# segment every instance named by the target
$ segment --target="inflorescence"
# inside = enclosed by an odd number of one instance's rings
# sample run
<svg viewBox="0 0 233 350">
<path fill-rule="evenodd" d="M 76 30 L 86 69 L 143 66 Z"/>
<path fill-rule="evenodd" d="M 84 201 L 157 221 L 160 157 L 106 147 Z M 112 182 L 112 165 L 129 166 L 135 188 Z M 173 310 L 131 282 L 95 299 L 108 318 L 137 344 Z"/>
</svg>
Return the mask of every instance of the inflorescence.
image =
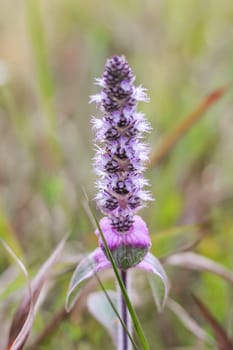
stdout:
<svg viewBox="0 0 233 350">
<path fill-rule="evenodd" d="M 143 248 L 142 256 L 135 260 L 142 260 L 149 248 L 150 244 L 149 238 L 143 240 L 143 236 L 148 237 L 148 231 L 142 218 L 134 214 L 144 206 L 146 201 L 151 200 L 151 194 L 143 187 L 149 183 L 143 177 L 144 166 L 148 158 L 148 148 L 142 141 L 143 133 L 150 131 L 150 127 L 145 118 L 143 113 L 137 111 L 137 102 L 142 101 L 147 102 L 148 100 L 145 91 L 141 86 L 135 87 L 134 82 L 135 78 L 129 65 L 124 57 L 114 56 L 108 59 L 105 68 L 102 78 L 96 80 L 98 85 L 102 88 L 100 93 L 91 97 L 91 102 L 97 102 L 103 115 L 102 119 L 97 118 L 93 118 L 93 123 L 96 134 L 96 142 L 101 145 L 97 147 L 94 167 L 99 179 L 97 183 L 98 193 L 96 197 L 96 201 L 103 214 L 106 215 L 100 222 L 101 229 L 108 232 L 107 240 L 110 245 L 110 250 L 115 250 L 119 245 L 124 249 L 130 246 L 130 241 L 133 240 L 132 248 L 139 247 Z M 138 228 L 144 227 L 140 235 L 137 234 Z M 141 235 L 138 241 L 134 239 Z M 100 238 L 100 244 L 103 248 L 103 245 Z M 112 244 L 117 241 L 119 244 Z"/>
</svg>

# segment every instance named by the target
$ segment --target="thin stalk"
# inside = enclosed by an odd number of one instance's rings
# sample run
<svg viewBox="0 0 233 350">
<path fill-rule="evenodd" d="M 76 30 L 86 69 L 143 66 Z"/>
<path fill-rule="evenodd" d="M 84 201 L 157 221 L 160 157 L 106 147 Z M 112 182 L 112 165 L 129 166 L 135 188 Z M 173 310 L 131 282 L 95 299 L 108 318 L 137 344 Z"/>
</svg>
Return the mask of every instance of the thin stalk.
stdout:
<svg viewBox="0 0 233 350">
<path fill-rule="evenodd" d="M 121 290 L 123 296 L 126 303 L 137 334 L 141 344 L 144 350 L 150 350 L 150 348 L 145 335 L 143 329 L 135 311 L 133 307 L 127 292 L 123 283 L 121 277 L 108 246 L 104 235 L 102 231 L 98 221 L 96 217 L 89 206 L 88 206 L 90 213 L 93 218 L 102 238 L 106 252 L 107 256 L 110 261 L 116 277 L 117 282 Z"/>
<path fill-rule="evenodd" d="M 111 263 L 118 284 L 120 288 L 125 301 L 132 320 L 134 326 L 143 350 L 150 350 L 150 348 L 145 335 L 141 324 L 135 311 L 121 278 L 120 273 L 117 268 L 117 267 L 107 243 L 98 221 L 96 217 L 89 206 L 88 204 L 88 206 L 89 212 L 95 223 L 98 229 L 103 242 L 106 253 L 108 258 Z"/>
<path fill-rule="evenodd" d="M 120 296 L 119 301 L 120 299 L 119 308 L 119 312 L 121 316 L 121 318 L 129 333 L 130 335 L 132 332 L 132 327 L 130 317 L 125 300 L 125 299 L 120 289 L 119 292 Z M 116 350 L 131 350 L 132 348 L 132 344 L 130 340 L 129 336 L 122 325 L 119 325 L 118 333 L 118 349 Z M 128 272 L 125 270 L 120 270 L 120 275 L 125 288 L 128 293 L 129 291 L 129 287 L 128 282 L 129 284 L 128 277 Z"/>
<path fill-rule="evenodd" d="M 118 311 L 119 308 L 117 309 L 112 301 L 100 279 L 97 273 L 95 275 L 106 297 L 115 313 L 118 318 L 119 322 L 120 322 L 118 330 L 120 331 L 122 325 L 122 329 L 124 329 L 126 334 L 127 334 L 133 347 L 135 350 L 139 350 L 139 349 L 132 337 L 132 322 L 130 322 L 130 327 L 127 327 L 124 322 L 119 312 Z M 120 288 L 118 288 L 119 290 L 119 294 L 121 293 Z M 121 297 L 118 299 L 121 299 L 122 295 Z M 118 350 L 118 348 L 116 349 Z M 129 316 L 129 313 L 128 314 Z"/>
</svg>

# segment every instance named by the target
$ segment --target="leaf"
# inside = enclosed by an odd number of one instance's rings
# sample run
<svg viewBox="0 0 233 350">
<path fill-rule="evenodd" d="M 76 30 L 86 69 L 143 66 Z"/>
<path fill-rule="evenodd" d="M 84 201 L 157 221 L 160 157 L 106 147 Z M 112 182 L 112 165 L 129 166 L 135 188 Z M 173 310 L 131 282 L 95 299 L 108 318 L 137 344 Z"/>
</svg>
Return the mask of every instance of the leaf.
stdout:
<svg viewBox="0 0 233 350">
<path fill-rule="evenodd" d="M 206 342 L 211 343 L 212 343 L 212 339 L 207 333 L 204 329 L 202 329 L 199 325 L 187 312 L 182 306 L 175 301 L 169 298 L 167 302 L 167 307 L 173 312 L 186 328 L 198 338 Z"/>
<path fill-rule="evenodd" d="M 210 259 L 198 254 L 191 252 L 185 252 L 183 253 L 173 254 L 173 255 L 166 257 L 165 262 L 170 265 L 174 266 L 178 266 L 198 271 L 208 271 L 213 273 L 223 278 L 227 281 L 231 283 L 233 283 L 233 273 L 229 270 L 227 269 L 223 266 L 215 262 Z"/>
<path fill-rule="evenodd" d="M 215 336 L 220 350 L 233 350 L 233 341 L 229 339 L 229 338 L 226 332 L 219 323 L 214 317 L 211 313 L 207 307 L 199 298 L 192 294 L 192 296 L 199 309 L 206 320 L 207 320 L 213 331 Z"/>
<path fill-rule="evenodd" d="M 42 266 L 38 273 L 30 284 L 28 276 L 24 266 L 10 249 L 9 247 L 5 246 L 9 253 L 14 257 L 24 273 L 25 277 L 27 281 L 27 291 L 14 316 L 10 329 L 8 341 L 7 350 L 19 350 L 23 349 L 25 343 L 30 333 L 32 326 L 34 318 L 35 305 L 37 301 L 43 286 L 45 282 L 49 277 L 49 273 L 52 267 L 57 260 L 65 243 L 63 239 L 48 259 Z"/>
<path fill-rule="evenodd" d="M 193 126 L 203 115 L 206 111 L 224 95 L 228 90 L 231 85 L 229 84 L 215 90 L 208 95 L 200 104 L 197 108 L 178 124 L 164 139 L 161 145 L 151 157 L 150 162 L 150 166 L 153 167 L 165 159 L 165 158 L 176 144 Z"/>
<path fill-rule="evenodd" d="M 105 294 L 101 291 L 97 292 L 96 292 L 89 295 L 87 300 L 87 304 L 89 311 L 106 329 L 112 338 L 114 342 L 115 345 L 117 341 L 116 337 L 117 335 L 117 317 L 115 312 L 108 300 Z M 105 290 L 111 300 L 111 301 L 117 310 L 117 292 L 108 290 Z"/>
<path fill-rule="evenodd" d="M 30 302 L 29 303 L 29 308 L 27 312 L 28 313 L 23 313 L 21 316 L 21 323 L 20 325 L 16 324 L 15 327 L 12 327 L 14 324 L 14 320 L 12 324 L 8 342 L 7 349 L 13 349 L 15 348 L 10 346 L 12 342 L 12 346 L 13 346 L 15 341 L 16 345 L 15 349 L 22 349 L 24 343 L 25 342 L 20 343 L 20 340 L 19 342 L 19 347 L 17 347 L 18 342 L 18 338 L 23 337 L 28 328 L 29 323 L 30 323 L 33 316 L 32 292 L 32 290 L 27 270 L 23 263 L 17 256 L 14 252 L 8 245 L 6 242 L 1 239 L 0 240 L 0 241 L 8 253 L 14 260 L 17 264 L 21 270 L 26 280 L 29 298 Z M 20 347 L 20 345 L 22 345 L 22 347 Z"/>
<path fill-rule="evenodd" d="M 148 278 L 152 291 L 155 302 L 159 312 L 161 312 L 166 303 L 167 298 L 169 290 L 169 282 L 166 273 L 158 259 L 153 255 L 149 252 L 145 257 L 143 261 L 138 265 L 135 267 L 137 268 L 145 270 L 148 272 Z"/>
<path fill-rule="evenodd" d="M 74 305 L 79 295 L 79 291 L 81 290 L 76 288 L 80 287 L 82 282 L 91 277 L 97 272 L 110 267 L 111 266 L 104 254 L 100 248 L 98 248 L 84 258 L 79 264 L 73 274 L 68 290 L 66 298 L 66 303 L 65 301 L 67 311 L 70 311 Z M 71 300 L 71 296 L 74 292 L 76 289 L 76 294 L 74 298 Z"/>
</svg>

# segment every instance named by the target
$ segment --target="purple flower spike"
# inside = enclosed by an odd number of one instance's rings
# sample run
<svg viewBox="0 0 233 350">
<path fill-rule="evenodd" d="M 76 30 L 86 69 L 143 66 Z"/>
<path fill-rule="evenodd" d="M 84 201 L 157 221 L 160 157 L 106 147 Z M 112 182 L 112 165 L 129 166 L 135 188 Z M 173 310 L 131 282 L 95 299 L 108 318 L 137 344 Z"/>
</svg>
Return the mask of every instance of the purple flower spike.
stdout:
<svg viewBox="0 0 233 350">
<path fill-rule="evenodd" d="M 142 133 L 149 131 L 150 127 L 146 121 L 143 114 L 136 110 L 138 101 L 148 101 L 145 91 L 142 87 L 135 87 L 133 83 L 135 78 L 130 67 L 124 57 L 114 56 L 107 61 L 102 79 L 97 79 L 97 84 L 103 88 L 100 94 L 91 97 L 91 102 L 95 101 L 99 105 L 103 115 L 102 119 L 93 118 L 93 123 L 96 134 L 96 140 L 105 145 L 101 148 L 98 148 L 95 159 L 95 169 L 100 178 L 97 184 L 99 192 L 96 198 L 98 205 L 104 214 L 108 214 L 112 221 L 114 228 L 120 232 L 126 232 L 131 228 L 127 226 L 122 229 L 121 225 L 117 225 L 117 217 L 121 217 L 120 212 L 124 209 L 125 215 L 130 217 L 133 225 L 133 216 L 136 211 L 141 208 L 144 202 L 151 199 L 149 193 L 142 188 L 147 182 L 143 180 L 142 173 L 144 169 L 144 164 L 148 157 L 148 149 L 141 141 Z M 132 208 L 131 202 L 138 204 Z M 115 205 L 111 206 L 114 201 Z"/>
<path fill-rule="evenodd" d="M 73 292 L 78 291 L 83 281 L 104 270 L 112 267 L 112 257 L 119 270 L 121 280 L 126 290 L 130 289 L 127 270 L 131 268 L 141 269 L 147 273 L 156 303 L 160 309 L 164 306 L 169 288 L 167 276 L 159 260 L 150 253 L 151 242 L 147 226 L 141 217 L 136 214 L 148 201 L 152 200 L 150 193 L 143 188 L 148 185 L 148 181 L 142 176 L 148 156 L 148 147 L 142 142 L 143 134 L 150 131 L 150 126 L 145 119 L 144 114 L 137 110 L 137 105 L 139 101 L 149 102 L 146 93 L 142 86 L 136 87 L 134 83 L 135 78 L 127 61 L 123 56 L 114 56 L 107 61 L 102 78 L 96 80 L 97 85 L 101 87 L 100 93 L 91 97 L 90 102 L 96 102 L 102 113 L 102 118 L 93 118 L 92 122 L 96 137 L 96 151 L 94 168 L 98 178 L 97 184 L 98 192 L 95 198 L 97 205 L 105 216 L 100 220 L 98 228 L 95 232 L 99 241 L 99 247 L 81 261 L 74 273 L 68 290 L 66 302 L 67 308 L 71 306 Z M 129 333 L 132 334 L 131 319 L 122 293 L 119 290 L 119 300 L 118 311 Z M 119 325 L 117 333 L 117 350 L 131 350 L 131 343 L 125 329 Z M 106 251 L 107 247 L 111 253 L 111 260 Z M 105 237 L 105 245 L 101 237 Z"/>
<path fill-rule="evenodd" d="M 102 119 L 93 118 L 93 125 L 96 132 L 96 141 L 103 145 L 97 148 L 95 159 L 95 170 L 99 178 L 97 185 L 99 191 L 96 197 L 96 201 L 98 206 L 107 217 L 101 220 L 102 230 L 107 234 L 109 246 L 116 252 L 116 247 L 118 253 L 122 256 L 124 251 L 127 256 L 135 255 L 135 259 L 127 258 L 128 263 L 121 263 L 117 258 L 118 266 L 123 268 L 122 265 L 126 268 L 133 266 L 140 262 L 150 247 L 150 243 L 145 223 L 135 213 L 144 206 L 146 201 L 151 200 L 150 193 L 143 188 L 149 183 L 143 177 L 144 165 L 148 158 L 148 148 L 141 140 L 143 133 L 150 131 L 150 126 L 146 121 L 143 114 L 137 111 L 137 105 L 138 101 L 148 101 L 145 91 L 142 87 L 135 87 L 134 82 L 135 78 L 129 65 L 123 56 L 114 56 L 107 61 L 103 75 L 101 79 L 97 79 L 97 84 L 102 87 L 102 91 L 97 95 L 91 97 L 91 102 L 95 101 L 99 105 L 103 115 Z M 137 228 L 139 224 L 140 220 L 143 227 L 140 234 Z M 116 244 L 115 248 L 110 245 Z M 130 246 L 132 250 L 129 254 Z"/>
</svg>

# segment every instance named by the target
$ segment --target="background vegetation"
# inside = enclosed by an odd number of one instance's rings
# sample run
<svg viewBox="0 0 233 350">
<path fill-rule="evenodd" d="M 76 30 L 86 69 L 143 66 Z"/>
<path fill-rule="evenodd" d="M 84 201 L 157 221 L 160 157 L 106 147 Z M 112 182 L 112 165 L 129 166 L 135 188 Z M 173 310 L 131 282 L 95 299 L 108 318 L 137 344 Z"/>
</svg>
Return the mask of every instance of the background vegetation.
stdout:
<svg viewBox="0 0 233 350">
<path fill-rule="evenodd" d="M 232 82 L 233 68 L 233 2 L 226 0 L 135 0 L 49 0 L 2 0 L 0 16 L 0 201 L 0 235 L 23 260 L 32 277 L 65 234 L 71 233 L 55 277 L 47 288 L 46 298 L 38 312 L 28 344 L 31 349 L 112 349 L 107 333 L 88 312 L 84 303 L 80 303 L 69 317 L 61 313 L 71 273 L 70 268 L 84 253 L 93 249 L 97 243 L 90 220 L 83 207 L 83 187 L 91 199 L 95 192 L 95 176 L 92 169 L 93 135 L 90 125 L 91 115 L 99 115 L 94 106 L 88 104 L 89 96 L 98 90 L 93 81 L 102 74 L 106 59 L 113 54 L 125 54 L 137 77 L 136 82 L 148 88 L 151 103 L 140 105 L 140 109 L 145 112 L 153 128 L 148 140 L 153 153 L 159 149 L 162 140 L 215 89 Z M 193 242 L 200 241 L 194 248 L 195 252 L 209 258 L 231 270 L 233 266 L 233 175 L 233 141 L 232 92 L 230 88 L 219 102 L 208 109 L 198 123 L 193 126 L 159 164 L 151 162 L 147 173 L 155 200 L 141 213 L 148 223 L 154 244 L 152 250 L 159 258 L 187 248 Z M 166 268 L 171 282 L 171 295 L 209 334 L 213 334 L 191 297 L 191 292 L 199 296 L 225 329 L 233 330 L 233 301 L 232 284 L 201 267 L 199 272 L 166 264 Z M 135 302 L 152 349 L 208 349 L 203 341 L 199 340 L 181 323 L 179 318 L 167 307 L 163 314 L 158 314 L 148 287 L 141 275 L 135 280 Z M 13 313 L 25 289 L 25 281 L 5 252 L 0 247 L 0 322 L 1 332 L 0 347 L 5 343 Z M 55 315 L 58 322 L 56 328 L 51 330 L 46 327 Z M 46 329 L 47 333 L 40 339 L 36 338 Z"/>
</svg>

